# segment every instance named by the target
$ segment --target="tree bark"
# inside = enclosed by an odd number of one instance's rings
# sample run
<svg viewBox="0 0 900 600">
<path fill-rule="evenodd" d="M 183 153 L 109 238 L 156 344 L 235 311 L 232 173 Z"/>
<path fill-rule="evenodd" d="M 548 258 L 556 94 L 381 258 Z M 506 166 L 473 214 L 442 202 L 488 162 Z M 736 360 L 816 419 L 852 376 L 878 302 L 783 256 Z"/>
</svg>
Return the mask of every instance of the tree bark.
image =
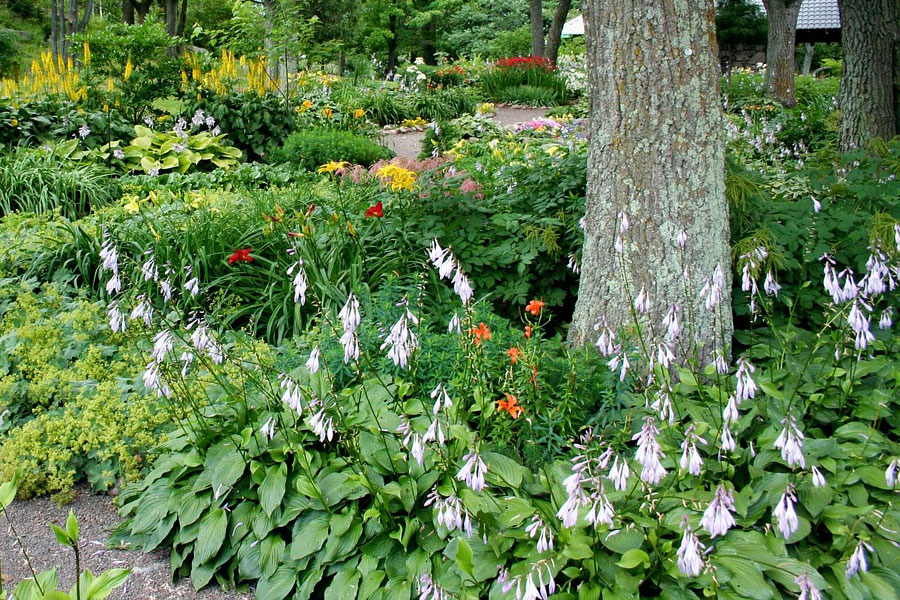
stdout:
<svg viewBox="0 0 900 600">
<path fill-rule="evenodd" d="M 801 74 L 805 75 L 809 75 L 811 69 L 812 63 L 814 56 L 814 51 L 815 45 L 808 43 L 804 45 L 805 52 L 801 69 Z"/>
<path fill-rule="evenodd" d="M 724 179 L 724 142 L 715 36 L 715 14 L 712 0 L 583 0 L 589 80 L 590 118 L 585 234 L 578 296 L 569 335 L 570 342 L 580 345 L 597 341 L 596 324 L 604 319 L 615 332 L 633 328 L 633 300 L 643 289 L 652 302 L 648 312 L 640 318 L 645 349 L 652 354 L 664 338 L 663 317 L 674 304 L 685 327 L 674 350 L 679 361 L 694 355 L 704 359 L 730 342 L 732 330 L 729 228 Z M 718 266 L 721 270 L 721 299 L 711 311 L 699 296 L 705 278 L 712 278 Z M 683 250 L 677 241 L 682 230 L 687 234 Z"/>
<path fill-rule="evenodd" d="M 178 0 L 164 0 L 164 7 L 166 31 L 169 36 L 176 36 L 177 26 Z"/>
<path fill-rule="evenodd" d="M 530 22 L 532 38 L 532 56 L 544 56 L 544 38 L 542 4 L 542 0 L 530 0 Z"/>
<path fill-rule="evenodd" d="M 123 0 L 122 4 L 123 22 L 132 26 L 135 22 L 135 11 L 134 6 L 130 0 Z"/>
<path fill-rule="evenodd" d="M 176 35 L 183 38 L 185 32 L 187 15 L 187 8 L 188 0 L 181 0 L 181 4 L 178 23 Z"/>
<path fill-rule="evenodd" d="M 398 63 L 398 42 L 397 38 L 398 34 L 398 22 L 396 14 L 392 13 L 389 17 L 389 36 L 387 41 L 388 49 L 387 63 L 386 68 L 388 73 L 395 73 Z"/>
<path fill-rule="evenodd" d="M 766 75 L 767 92 L 785 106 L 791 107 L 796 105 L 794 86 L 794 76 L 796 71 L 795 58 L 795 47 L 796 27 L 802 0 L 763 0 L 769 21 L 766 57 L 767 64 Z"/>
<path fill-rule="evenodd" d="M 557 6 L 547 39 L 544 56 L 555 63 L 557 61 L 561 39 L 562 30 L 566 20 L 571 4 L 571 0 L 560 0 Z"/>
<path fill-rule="evenodd" d="M 839 100 L 841 111 L 841 124 L 840 149 L 844 151 L 866 146 L 875 137 L 888 141 L 897 133 L 894 76 L 894 53 L 900 9 L 897 8 L 897 0 L 841 0 L 839 4 L 842 28 L 842 75 Z"/>
</svg>

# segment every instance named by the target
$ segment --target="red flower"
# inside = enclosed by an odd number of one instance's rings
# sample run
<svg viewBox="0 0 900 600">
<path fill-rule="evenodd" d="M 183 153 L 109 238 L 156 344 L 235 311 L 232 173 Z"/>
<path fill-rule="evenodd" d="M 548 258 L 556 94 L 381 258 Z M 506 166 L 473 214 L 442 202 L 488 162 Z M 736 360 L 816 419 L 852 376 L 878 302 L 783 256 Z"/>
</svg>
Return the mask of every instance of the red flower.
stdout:
<svg viewBox="0 0 900 600">
<path fill-rule="evenodd" d="M 507 356 L 509 356 L 511 364 L 516 364 L 519 357 L 523 354 L 522 351 L 515 347 L 511 347 L 506 353 Z"/>
<path fill-rule="evenodd" d="M 491 340 L 491 332 L 489 328 L 482 322 L 480 322 L 478 327 L 474 327 L 469 330 L 469 332 L 474 338 L 475 344 L 480 346 L 483 340 Z"/>
<path fill-rule="evenodd" d="M 379 218 L 384 216 L 383 205 L 381 200 L 374 205 L 368 208 L 365 213 L 365 217 L 369 218 L 372 217 L 377 217 Z"/>
<path fill-rule="evenodd" d="M 239 249 L 229 256 L 227 260 L 229 265 L 232 265 L 237 262 L 253 262 L 253 257 L 249 255 L 252 251 L 252 248 L 248 248 L 244 249 Z"/>
<path fill-rule="evenodd" d="M 524 331 L 524 337 L 527 339 L 531 338 L 532 334 L 532 326 L 529 324 L 525 326 Z"/>
<path fill-rule="evenodd" d="M 538 316 L 541 312 L 542 308 L 545 306 L 545 302 L 541 300 L 531 300 L 526 306 L 525 310 L 534 316 Z"/>
</svg>

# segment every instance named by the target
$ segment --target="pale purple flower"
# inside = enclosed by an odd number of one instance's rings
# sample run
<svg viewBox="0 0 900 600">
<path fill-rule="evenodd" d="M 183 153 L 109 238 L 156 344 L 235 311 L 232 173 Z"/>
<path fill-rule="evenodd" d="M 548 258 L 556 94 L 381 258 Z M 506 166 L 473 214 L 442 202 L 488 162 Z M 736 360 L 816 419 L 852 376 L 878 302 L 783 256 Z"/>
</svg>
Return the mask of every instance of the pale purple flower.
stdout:
<svg viewBox="0 0 900 600">
<path fill-rule="evenodd" d="M 764 282 L 764 290 L 767 295 L 777 296 L 781 290 L 781 286 L 777 283 L 772 272 L 769 271 Z"/>
<path fill-rule="evenodd" d="M 474 294 L 468 279 L 466 275 L 462 272 L 461 268 L 457 266 L 455 273 L 452 280 L 454 291 L 460 298 L 463 304 L 466 305 L 470 302 Z"/>
<path fill-rule="evenodd" d="M 702 458 L 697 447 L 698 443 L 703 445 L 707 444 L 706 440 L 698 436 L 694 431 L 694 425 L 690 425 L 687 430 L 681 446 L 683 452 L 679 462 L 681 469 L 695 476 L 699 476 L 702 468 Z"/>
<path fill-rule="evenodd" d="M 635 309 L 640 313 L 646 314 L 651 308 L 651 302 L 649 296 L 644 287 L 642 287 L 635 300 Z"/>
<path fill-rule="evenodd" d="M 503 593 L 509 593 L 514 587 L 516 600 L 546 600 L 555 593 L 556 589 L 552 568 L 554 564 L 553 559 L 547 559 L 533 563 L 531 571 L 525 575 L 521 575 L 505 580 L 502 589 Z"/>
<path fill-rule="evenodd" d="M 614 510 L 612 505 L 607 497 L 601 484 L 600 488 L 591 493 L 589 497 L 590 508 L 585 515 L 585 520 L 596 528 L 603 524 L 611 526 L 613 525 Z"/>
<path fill-rule="evenodd" d="M 653 401 L 650 405 L 656 412 L 661 421 L 667 421 L 672 426 L 675 422 L 675 414 L 670 393 L 668 389 L 660 389 L 655 396 Z"/>
<path fill-rule="evenodd" d="M 677 244 L 679 248 L 684 249 L 686 245 L 687 240 L 687 236 L 686 231 L 682 230 L 678 234 L 676 240 Z"/>
<path fill-rule="evenodd" d="M 652 416 L 646 416 L 641 431 L 634 435 L 632 439 L 638 441 L 638 447 L 634 459 L 643 466 L 640 476 L 640 480 L 653 485 L 658 485 L 660 481 L 667 473 L 660 460 L 665 456 L 657 439 L 659 432 Z"/>
<path fill-rule="evenodd" d="M 793 468 L 798 467 L 805 468 L 805 459 L 803 455 L 803 443 L 804 435 L 800 430 L 792 416 L 787 416 L 782 421 L 783 428 L 780 434 L 774 443 L 774 447 L 781 450 L 781 456 L 789 466 Z"/>
<path fill-rule="evenodd" d="M 121 160 L 125 158 L 125 154 L 123 150 L 118 148 L 114 150 L 113 155 L 115 159 Z"/>
<path fill-rule="evenodd" d="M 797 600 L 822 600 L 822 594 L 815 586 L 807 574 L 808 573 L 802 572 L 794 581 L 800 588 L 800 593 Z"/>
<path fill-rule="evenodd" d="M 893 307 L 886 307 L 882 312 L 879 322 L 879 328 L 883 330 L 891 329 L 892 325 L 892 321 Z"/>
<path fill-rule="evenodd" d="M 431 424 L 422 438 L 423 443 L 436 442 L 439 446 L 443 446 L 446 440 L 444 432 L 441 426 L 439 417 L 435 417 Z"/>
<path fill-rule="evenodd" d="M 141 270 L 145 281 L 156 280 L 158 279 L 158 269 L 155 260 L 155 255 L 151 249 L 145 252 L 148 257 L 146 261 L 142 265 Z"/>
<path fill-rule="evenodd" d="M 78 129 L 78 133 L 79 137 L 83 140 L 84 139 L 89 135 L 91 131 L 89 127 L 85 124 Z"/>
<path fill-rule="evenodd" d="M 630 361 L 629 363 L 627 352 L 623 352 L 614 356 L 606 363 L 612 372 L 613 371 L 620 370 L 619 379 L 620 381 L 624 381 L 630 366 Z"/>
<path fill-rule="evenodd" d="M 135 320 L 142 319 L 147 326 L 152 325 L 153 309 L 146 296 L 142 294 L 138 298 L 139 302 L 135 307 L 130 314 L 130 319 Z"/>
<path fill-rule="evenodd" d="M 860 307 L 871 313 L 871 307 L 861 300 L 855 299 L 847 318 L 848 323 L 856 334 L 855 343 L 856 350 L 862 350 L 866 348 L 870 342 L 874 340 L 874 336 L 871 332 L 870 327 L 870 317 L 863 313 Z"/>
<path fill-rule="evenodd" d="M 409 450 L 410 454 L 420 466 L 424 466 L 424 447 L 422 438 L 414 431 L 410 422 L 403 416 L 401 416 L 401 423 L 396 432 L 403 436 L 402 443 L 403 447 Z"/>
<path fill-rule="evenodd" d="M 448 324 L 448 333 L 456 333 L 457 335 L 461 335 L 461 324 L 460 319 L 458 313 L 454 313 L 453 317 L 451 319 Z"/>
<path fill-rule="evenodd" d="M 620 231 L 624 233 L 628 231 L 630 227 L 630 223 L 627 215 L 624 211 L 620 211 L 618 215 L 620 225 L 619 227 Z"/>
<path fill-rule="evenodd" d="M 872 552 L 872 547 L 867 543 L 863 541 L 859 541 L 857 546 L 847 562 L 845 573 L 846 578 L 850 579 L 860 571 L 867 572 L 868 568 L 866 553 L 866 549 Z"/>
<path fill-rule="evenodd" d="M 339 313 L 338 316 L 341 321 L 344 332 L 354 332 L 361 321 L 360 310 L 360 305 L 358 299 L 351 291 L 345 304 Z"/>
<path fill-rule="evenodd" d="M 358 338 L 354 330 L 346 330 L 342 335 L 339 340 L 344 350 L 344 363 L 346 364 L 353 360 L 358 360 L 360 351 Z"/>
<path fill-rule="evenodd" d="M 720 264 L 717 264 L 711 279 L 707 278 L 704 279 L 704 285 L 700 292 L 700 298 L 704 300 L 705 307 L 709 310 L 713 309 L 722 301 L 725 288 L 725 274 Z"/>
<path fill-rule="evenodd" d="M 168 353 L 172 351 L 175 339 L 174 335 L 170 330 L 166 329 L 160 332 L 154 337 L 153 344 L 153 349 L 150 355 L 158 362 L 162 362 L 166 357 Z"/>
<path fill-rule="evenodd" d="M 452 401 L 443 383 L 438 383 L 434 390 L 430 394 L 431 398 L 435 401 L 432 411 L 435 416 L 442 410 L 446 410 L 452 407 L 453 405 Z"/>
<path fill-rule="evenodd" d="M 260 433 L 268 439 L 270 440 L 274 437 L 275 429 L 275 421 L 274 417 L 270 416 L 263 426 L 260 429 Z"/>
<path fill-rule="evenodd" d="M 794 492 L 794 485 L 788 484 L 784 492 L 772 513 L 774 519 L 776 519 L 778 528 L 784 538 L 789 539 L 791 535 L 799 529 L 799 520 L 795 509 L 795 505 L 797 498 Z"/>
<path fill-rule="evenodd" d="M 488 468 L 478 453 L 471 451 L 464 456 L 465 463 L 456 475 L 457 480 L 464 481 L 474 492 L 480 492 L 487 487 L 485 480 L 485 476 Z"/>
<path fill-rule="evenodd" d="M 714 498 L 703 514 L 700 524 L 708 532 L 710 536 L 714 538 L 721 535 L 725 535 L 730 528 L 736 524 L 730 512 L 735 511 L 733 492 L 720 484 L 716 490 Z"/>
<path fill-rule="evenodd" d="M 595 326 L 594 329 L 602 331 L 596 343 L 596 345 L 601 353 L 605 358 L 619 351 L 619 346 L 616 342 L 616 335 L 608 325 L 605 318 L 601 318 Z"/>
<path fill-rule="evenodd" d="M 691 577 L 699 576 L 703 569 L 704 564 L 702 557 L 702 553 L 705 547 L 693 532 L 685 517 L 683 525 L 684 531 L 681 543 L 676 553 L 678 568 L 685 575 Z"/>
<path fill-rule="evenodd" d="M 193 353 L 189 351 L 186 351 L 181 354 L 180 358 L 182 365 L 181 374 L 183 378 L 187 376 L 188 370 L 193 363 L 195 357 Z"/>
<path fill-rule="evenodd" d="M 438 524 L 443 526 L 450 532 L 457 530 L 465 533 L 467 537 L 471 537 L 473 530 L 473 522 L 471 516 L 462 504 L 459 498 L 454 493 L 445 498 L 438 493 L 437 488 L 433 488 L 426 500 L 425 507 L 434 505 L 435 518 Z"/>
<path fill-rule="evenodd" d="M 736 448 L 736 442 L 730 430 L 727 421 L 723 427 L 720 443 L 720 447 L 723 452 L 733 452 Z"/>
<path fill-rule="evenodd" d="M 112 240 L 107 231 L 103 231 L 103 241 L 99 255 L 102 261 L 102 268 L 110 271 L 117 275 L 118 271 L 118 254 L 116 245 Z"/>
<path fill-rule="evenodd" d="M 727 424 L 737 422 L 739 417 L 738 403 L 735 395 L 730 395 L 723 410 L 723 421 Z"/>
<path fill-rule="evenodd" d="M 757 387 L 751 375 L 755 372 L 755 367 L 748 361 L 744 357 L 740 357 L 737 361 L 738 367 L 736 375 L 736 395 L 738 404 L 745 400 L 755 397 Z"/>
<path fill-rule="evenodd" d="M 897 474 L 900 469 L 900 458 L 894 458 L 889 464 L 885 472 L 885 477 L 886 483 L 888 487 L 893 488 L 897 481 Z"/>
<path fill-rule="evenodd" d="M 556 515 L 562 522 L 565 528 L 571 528 L 576 524 L 578 517 L 578 509 L 582 506 L 586 506 L 590 501 L 582 487 L 582 476 L 579 471 L 575 471 L 563 481 L 567 494 L 567 499 L 561 506 Z"/>
<path fill-rule="evenodd" d="M 666 329 L 666 334 L 669 341 L 675 341 L 681 333 L 681 327 L 678 316 L 678 308 L 673 303 L 670 307 L 663 320 L 663 325 Z"/>
<path fill-rule="evenodd" d="M 419 593 L 418 600 L 450 600 L 453 596 L 437 585 L 433 580 L 430 574 L 426 572 L 421 575 L 418 580 Z"/>
<path fill-rule="evenodd" d="M 725 358 L 724 353 L 720 350 L 716 350 L 714 354 L 714 359 L 713 363 L 718 374 L 724 374 L 728 372 L 729 368 L 728 364 Z"/>
</svg>

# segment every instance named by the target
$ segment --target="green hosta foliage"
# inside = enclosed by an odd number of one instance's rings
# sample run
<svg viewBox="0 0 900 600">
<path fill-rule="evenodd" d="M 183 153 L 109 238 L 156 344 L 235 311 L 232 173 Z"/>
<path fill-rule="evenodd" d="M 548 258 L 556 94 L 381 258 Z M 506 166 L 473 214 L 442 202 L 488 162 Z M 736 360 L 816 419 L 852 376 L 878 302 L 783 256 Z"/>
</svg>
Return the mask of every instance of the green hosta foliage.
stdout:
<svg viewBox="0 0 900 600">
<path fill-rule="evenodd" d="M 186 113 L 193 114 L 200 110 L 213 117 L 228 134 L 229 143 L 242 151 L 248 160 L 264 159 L 283 144 L 285 140 L 295 127 L 295 109 L 281 97 L 274 94 L 263 96 L 253 93 L 215 94 L 204 90 L 199 99 L 189 102 Z"/>
<path fill-rule="evenodd" d="M 18 103 L 8 100 L 0 100 L 0 144 L 11 147 L 16 146 L 30 146 L 76 139 L 86 148 L 95 148 L 112 140 L 124 138 L 132 133 L 132 122 L 119 110 L 114 108 L 105 110 L 93 107 L 87 110 L 72 101 L 52 98 Z"/>
<path fill-rule="evenodd" d="M 118 478 L 136 478 L 152 454 L 161 434 L 172 427 L 172 415 L 162 411 L 155 395 L 146 394 L 139 377 L 134 377 L 144 361 L 134 350 L 121 350 L 123 338 L 109 331 L 105 309 L 96 303 L 68 295 L 68 291 L 48 284 L 36 290 L 32 285 L 3 280 L 3 316 L 0 325 L 0 390 L 3 436 L 0 445 L 0 477 L 7 478 L 19 473 L 19 494 L 25 497 L 54 492 L 60 500 L 68 497 L 74 484 L 86 478 L 97 491 L 115 487 Z"/>
<path fill-rule="evenodd" d="M 141 171 L 147 174 L 157 174 L 168 171 L 186 172 L 191 169 L 230 168 L 238 163 L 242 155 L 240 150 L 224 143 L 225 134 L 215 135 L 209 131 L 179 134 L 175 131 L 167 132 L 156 131 L 147 127 L 136 125 L 134 129 L 135 136 L 128 145 L 123 148 L 124 156 L 122 160 L 124 167 L 130 171 Z M 114 152 L 111 147 L 107 152 Z"/>
</svg>

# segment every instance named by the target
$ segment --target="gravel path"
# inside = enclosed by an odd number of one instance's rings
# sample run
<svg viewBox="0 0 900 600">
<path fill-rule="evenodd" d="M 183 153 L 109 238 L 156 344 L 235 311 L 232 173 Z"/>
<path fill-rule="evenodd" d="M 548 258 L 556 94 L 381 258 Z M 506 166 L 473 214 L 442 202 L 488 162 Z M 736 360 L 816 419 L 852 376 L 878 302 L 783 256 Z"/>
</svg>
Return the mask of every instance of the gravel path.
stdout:
<svg viewBox="0 0 900 600">
<path fill-rule="evenodd" d="M 59 507 L 48 498 L 40 498 L 24 501 L 16 501 L 8 508 L 8 515 L 37 572 L 57 566 L 61 588 L 67 591 L 74 585 L 74 558 L 71 549 L 59 545 L 48 524 L 52 522 L 63 527 L 69 510 L 73 510 L 79 522 L 82 568 L 90 570 L 96 575 L 109 568 L 132 568 L 132 573 L 125 585 L 117 589 L 108 597 L 112 600 L 157 600 L 180 599 L 225 600 L 249 600 L 253 595 L 223 591 L 214 584 L 199 592 L 195 592 L 189 578 L 174 585 L 171 581 L 167 551 L 147 554 L 137 551 L 111 550 L 104 547 L 109 533 L 119 521 L 111 497 L 94 495 L 86 488 L 78 489 L 75 501 L 70 505 Z M 9 520 L 4 516 L 0 525 L 0 552 L 2 556 L 2 573 L 4 589 L 11 591 L 18 582 L 31 575 L 20 548 L 10 530 Z"/>
<path fill-rule="evenodd" d="M 383 143 L 394 151 L 398 157 L 409 158 L 418 158 L 424 138 L 424 132 L 410 132 L 408 133 L 393 133 L 385 135 Z M 519 123 L 541 117 L 546 115 L 547 110 L 543 108 L 511 107 L 496 107 L 493 119 L 499 123 L 510 128 Z"/>
</svg>

